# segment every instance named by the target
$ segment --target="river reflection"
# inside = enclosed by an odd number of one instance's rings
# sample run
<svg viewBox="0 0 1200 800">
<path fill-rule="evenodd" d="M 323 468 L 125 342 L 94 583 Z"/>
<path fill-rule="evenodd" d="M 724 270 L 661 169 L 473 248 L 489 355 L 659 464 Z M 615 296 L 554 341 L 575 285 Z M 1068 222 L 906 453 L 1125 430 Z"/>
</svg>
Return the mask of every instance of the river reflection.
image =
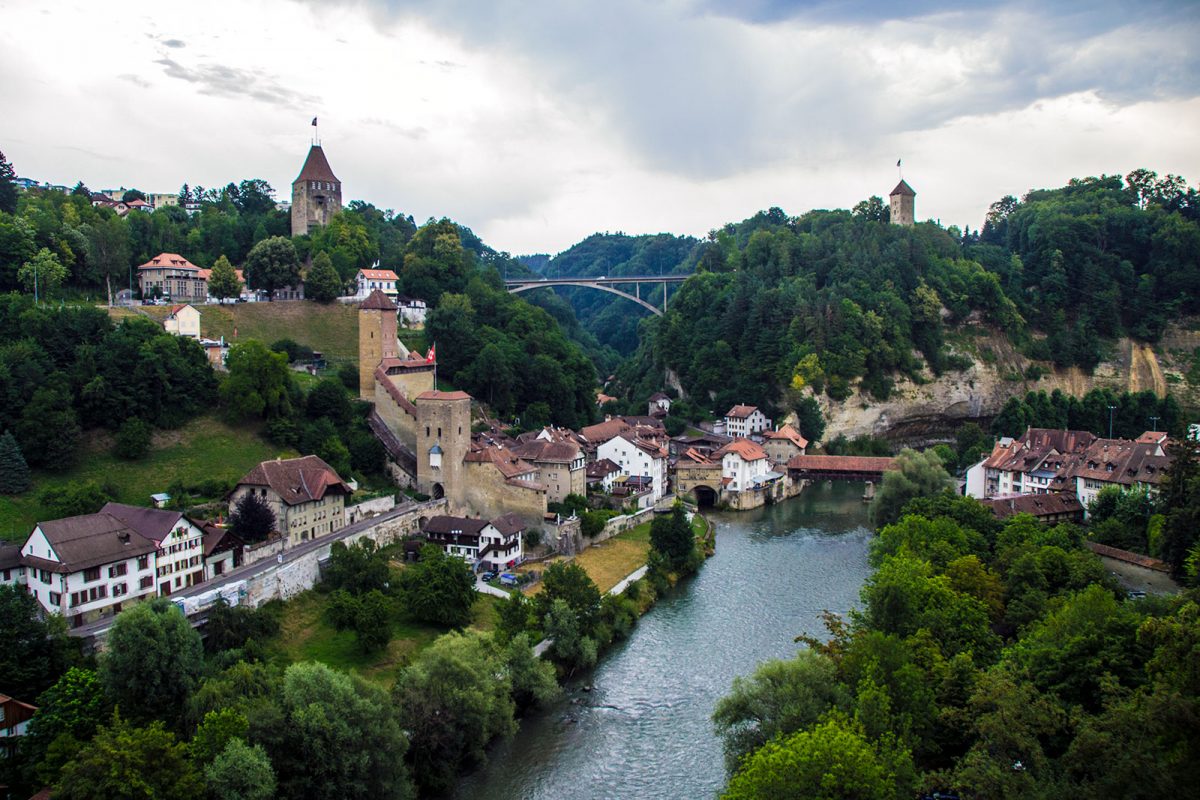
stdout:
<svg viewBox="0 0 1200 800">
<path fill-rule="evenodd" d="M 595 671 L 569 688 L 563 702 L 523 722 L 518 735 L 492 749 L 489 765 L 463 781 L 455 796 L 464 800 L 510 798 L 697 798 L 714 796 L 726 784 L 721 749 L 709 719 L 716 701 L 727 692 L 735 676 L 749 674 L 763 659 L 793 655 L 797 634 L 824 635 L 819 618 L 824 609 L 844 613 L 857 603 L 859 590 L 869 571 L 865 555 L 869 539 L 862 483 L 809 486 L 799 498 L 751 512 L 712 514 L 717 527 L 717 551 L 697 576 L 663 599 L 641 620 L 629 641 L 609 651 Z"/>
</svg>

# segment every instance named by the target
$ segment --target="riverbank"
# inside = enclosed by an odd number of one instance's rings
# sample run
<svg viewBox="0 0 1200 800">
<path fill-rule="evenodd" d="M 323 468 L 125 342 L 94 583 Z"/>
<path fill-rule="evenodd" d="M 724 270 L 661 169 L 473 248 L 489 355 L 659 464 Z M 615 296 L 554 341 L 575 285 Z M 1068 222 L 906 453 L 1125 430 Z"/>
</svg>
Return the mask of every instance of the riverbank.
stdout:
<svg viewBox="0 0 1200 800">
<path fill-rule="evenodd" d="M 796 634 L 822 635 L 821 612 L 847 613 L 854 604 L 868 570 L 866 515 L 860 483 L 831 486 L 817 486 L 791 501 L 747 512 L 711 513 L 712 527 L 721 544 L 696 576 L 663 593 L 627 639 L 614 645 L 595 668 L 568 682 L 563 700 L 523 720 L 515 738 L 497 743 L 489 750 L 489 764 L 463 779 L 453 797 L 466 800 L 516 796 L 536 800 L 607 797 L 712 797 L 726 783 L 720 746 L 710 722 L 712 709 L 736 676 L 749 674 L 761 660 L 794 655 Z"/>
</svg>

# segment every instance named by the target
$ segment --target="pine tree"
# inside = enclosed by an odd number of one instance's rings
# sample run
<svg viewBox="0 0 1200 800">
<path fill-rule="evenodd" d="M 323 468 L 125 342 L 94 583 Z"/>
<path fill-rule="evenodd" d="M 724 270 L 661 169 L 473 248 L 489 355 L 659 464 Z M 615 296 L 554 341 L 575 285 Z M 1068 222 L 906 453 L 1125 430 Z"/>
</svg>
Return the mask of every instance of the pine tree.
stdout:
<svg viewBox="0 0 1200 800">
<path fill-rule="evenodd" d="M 16 494 L 26 491 L 30 486 L 30 471 L 17 442 L 12 433 L 6 431 L 0 438 L 0 494 Z"/>
<path fill-rule="evenodd" d="M 317 254 L 305 279 L 305 292 L 307 297 L 322 303 L 328 303 L 343 293 L 343 285 L 329 255 L 325 251 Z"/>
</svg>

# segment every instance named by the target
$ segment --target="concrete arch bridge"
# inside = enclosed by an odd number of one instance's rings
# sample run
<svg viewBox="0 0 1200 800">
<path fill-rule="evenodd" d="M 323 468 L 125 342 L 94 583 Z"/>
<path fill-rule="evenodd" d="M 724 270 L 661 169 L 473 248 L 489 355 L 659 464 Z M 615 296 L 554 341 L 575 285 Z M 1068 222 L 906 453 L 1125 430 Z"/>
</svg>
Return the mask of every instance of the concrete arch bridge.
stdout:
<svg viewBox="0 0 1200 800">
<path fill-rule="evenodd" d="M 635 302 L 658 316 L 662 316 L 665 310 L 670 286 L 682 284 L 690 275 L 660 275 L 656 276 L 622 276 L 610 278 L 606 277 L 506 279 L 504 284 L 510 293 L 520 293 L 534 289 L 558 286 L 574 286 L 591 288 L 612 293 Z M 640 297 L 640 287 L 644 284 L 661 284 L 663 288 L 663 307 L 660 309 Z M 627 289 L 617 288 L 632 286 L 635 292 L 629 293 Z"/>
</svg>

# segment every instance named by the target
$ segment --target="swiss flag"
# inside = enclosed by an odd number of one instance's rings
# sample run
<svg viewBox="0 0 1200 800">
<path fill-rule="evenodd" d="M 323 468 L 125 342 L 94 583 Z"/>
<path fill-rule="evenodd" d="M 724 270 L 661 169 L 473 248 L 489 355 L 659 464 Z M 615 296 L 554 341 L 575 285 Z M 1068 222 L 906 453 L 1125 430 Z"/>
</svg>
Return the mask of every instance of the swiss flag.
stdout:
<svg viewBox="0 0 1200 800">
<path fill-rule="evenodd" d="M 430 348 L 426 356 L 426 363 L 432 363 L 436 361 L 436 343 L 430 347 Z"/>
</svg>

